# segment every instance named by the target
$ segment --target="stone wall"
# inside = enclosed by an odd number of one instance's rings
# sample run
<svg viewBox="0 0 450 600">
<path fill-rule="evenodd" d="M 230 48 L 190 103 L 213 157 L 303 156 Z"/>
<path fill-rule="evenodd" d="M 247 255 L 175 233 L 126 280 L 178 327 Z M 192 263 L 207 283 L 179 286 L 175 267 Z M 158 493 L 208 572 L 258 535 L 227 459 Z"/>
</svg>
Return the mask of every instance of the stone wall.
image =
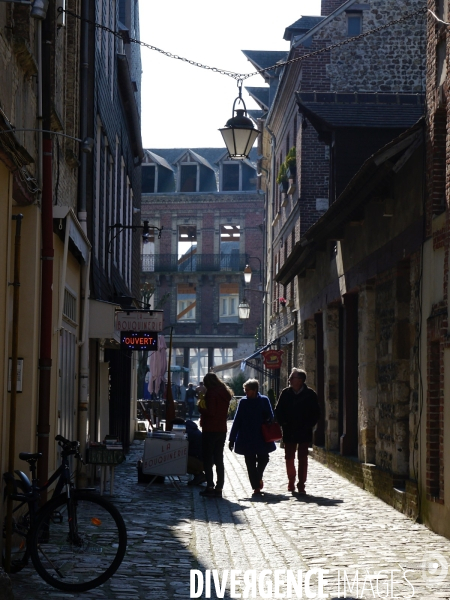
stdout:
<svg viewBox="0 0 450 600">
<path fill-rule="evenodd" d="M 314 446 L 310 456 L 359 487 L 373 494 L 402 513 L 413 519 L 418 517 L 419 496 L 416 483 L 409 479 L 405 481 L 403 488 L 397 488 L 395 479 L 391 473 L 384 471 L 375 465 L 360 462 L 355 459 L 342 456 L 338 453 Z"/>
<path fill-rule="evenodd" d="M 425 19 L 422 13 L 402 23 L 392 25 L 384 30 L 331 51 L 329 64 L 326 71 L 330 82 L 330 91 L 387 92 L 420 93 L 424 91 L 425 83 Z M 390 0 L 373 0 L 367 9 L 361 11 L 362 17 L 362 32 L 376 28 L 417 10 L 423 3 L 419 0 L 401 0 L 393 4 Z M 327 40 L 333 44 L 347 39 L 347 16 L 345 11 L 324 26 L 316 36 L 317 40 Z"/>
</svg>

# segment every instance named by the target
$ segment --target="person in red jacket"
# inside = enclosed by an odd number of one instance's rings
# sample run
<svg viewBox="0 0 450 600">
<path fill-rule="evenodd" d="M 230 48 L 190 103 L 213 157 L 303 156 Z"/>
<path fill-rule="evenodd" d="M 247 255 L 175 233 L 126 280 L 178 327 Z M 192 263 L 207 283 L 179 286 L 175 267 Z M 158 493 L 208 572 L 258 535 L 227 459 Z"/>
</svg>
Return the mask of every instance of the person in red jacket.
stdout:
<svg viewBox="0 0 450 600">
<path fill-rule="evenodd" d="M 224 469 L 223 454 L 227 431 L 227 422 L 229 405 L 233 394 L 232 390 L 213 373 L 208 373 L 203 380 L 206 391 L 204 402 L 199 402 L 198 409 L 201 415 L 200 422 L 202 429 L 202 446 L 203 462 L 207 486 L 199 495 L 210 497 L 221 497 L 224 483 Z M 216 468 L 217 481 L 214 488 L 213 464 Z"/>
</svg>

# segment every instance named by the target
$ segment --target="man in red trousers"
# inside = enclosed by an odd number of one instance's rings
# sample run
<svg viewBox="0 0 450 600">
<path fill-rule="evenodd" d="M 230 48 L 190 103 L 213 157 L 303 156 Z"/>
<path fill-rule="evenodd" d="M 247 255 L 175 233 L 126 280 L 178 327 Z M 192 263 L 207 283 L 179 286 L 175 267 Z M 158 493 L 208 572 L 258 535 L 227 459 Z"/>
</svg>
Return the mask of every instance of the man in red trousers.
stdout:
<svg viewBox="0 0 450 600">
<path fill-rule="evenodd" d="M 300 495 L 306 495 L 305 484 L 307 477 L 308 449 L 312 441 L 312 432 L 320 417 L 320 410 L 316 392 L 306 385 L 306 372 L 301 369 L 293 368 L 289 378 L 289 386 L 281 392 L 275 410 L 276 418 L 282 429 L 285 452 L 286 469 L 288 478 L 288 491 Z M 296 487 L 296 478 L 295 457 L 296 451 L 298 458 L 298 482 Z"/>
</svg>

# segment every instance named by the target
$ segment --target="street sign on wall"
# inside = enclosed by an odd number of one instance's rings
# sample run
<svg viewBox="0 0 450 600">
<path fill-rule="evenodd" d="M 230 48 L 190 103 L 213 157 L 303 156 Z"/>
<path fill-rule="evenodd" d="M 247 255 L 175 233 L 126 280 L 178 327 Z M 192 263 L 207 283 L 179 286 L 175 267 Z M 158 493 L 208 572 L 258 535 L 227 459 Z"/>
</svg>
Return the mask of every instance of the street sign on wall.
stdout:
<svg viewBox="0 0 450 600">
<path fill-rule="evenodd" d="M 283 351 L 279 350 L 267 350 L 261 353 L 263 357 L 265 367 L 268 369 L 277 369 L 281 368 Z"/>
<path fill-rule="evenodd" d="M 117 311 L 115 315 L 115 329 L 120 332 L 161 332 L 163 328 L 163 311 L 133 310 L 135 311 Z"/>
</svg>

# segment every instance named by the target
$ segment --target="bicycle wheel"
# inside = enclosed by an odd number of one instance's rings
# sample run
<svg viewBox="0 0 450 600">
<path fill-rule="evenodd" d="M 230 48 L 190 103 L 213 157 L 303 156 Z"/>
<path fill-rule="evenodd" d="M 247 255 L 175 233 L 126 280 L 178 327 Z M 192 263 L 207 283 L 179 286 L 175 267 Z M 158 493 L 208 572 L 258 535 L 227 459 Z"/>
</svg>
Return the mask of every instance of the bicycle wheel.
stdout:
<svg viewBox="0 0 450 600">
<path fill-rule="evenodd" d="M 94 494 L 74 490 L 70 499 L 64 494 L 44 505 L 36 517 L 29 543 L 31 559 L 38 574 L 48 583 L 54 587 L 64 591 L 84 592 L 102 584 L 112 576 L 121 564 L 127 545 L 127 535 L 124 521 L 118 510 L 108 501 Z M 74 526 L 73 534 L 69 528 L 69 502 L 71 507 Z"/>
<path fill-rule="evenodd" d="M 28 504 L 24 501 L 13 500 L 12 525 L 11 552 L 10 573 L 16 573 L 22 569 L 27 563 L 27 542 L 30 525 L 30 516 Z M 2 563 L 5 567 L 5 550 L 6 528 L 6 516 L 3 523 L 3 546 Z M 23 491 L 19 483 L 16 479 L 15 483 L 19 492 Z M 5 507 L 4 514 L 6 514 L 6 509 L 7 501 L 5 498 Z"/>
</svg>

